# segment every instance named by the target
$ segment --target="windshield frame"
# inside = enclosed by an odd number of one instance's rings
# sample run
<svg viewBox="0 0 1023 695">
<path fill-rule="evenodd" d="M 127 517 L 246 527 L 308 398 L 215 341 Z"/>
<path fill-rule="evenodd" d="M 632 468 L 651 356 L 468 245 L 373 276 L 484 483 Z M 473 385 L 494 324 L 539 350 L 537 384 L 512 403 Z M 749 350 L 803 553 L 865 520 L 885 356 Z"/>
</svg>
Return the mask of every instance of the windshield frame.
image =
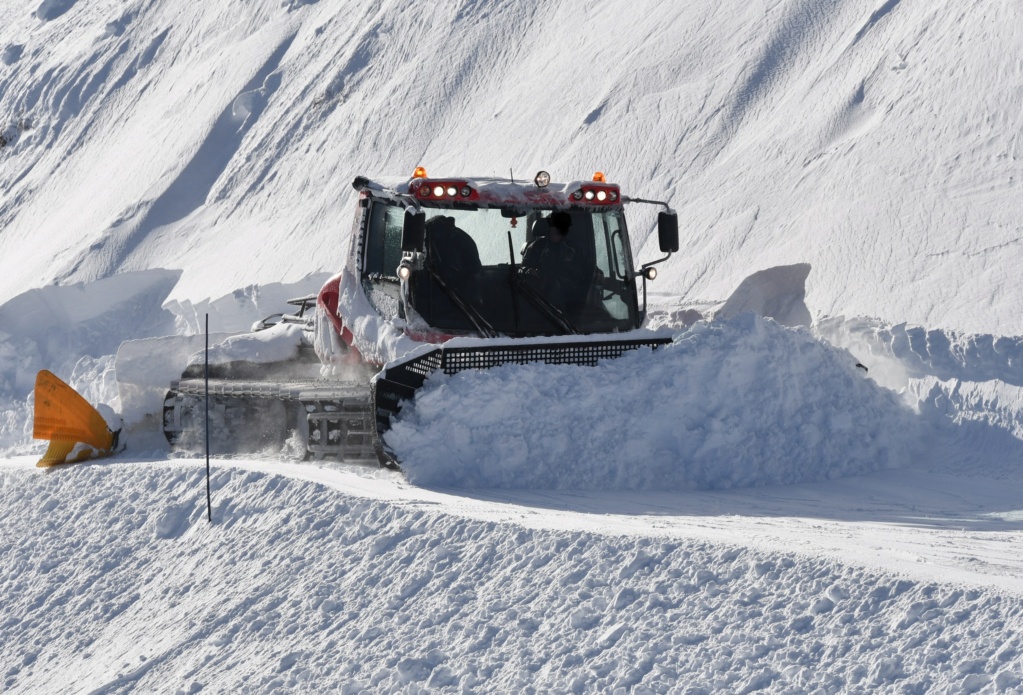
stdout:
<svg viewBox="0 0 1023 695">
<path fill-rule="evenodd" d="M 642 321 L 627 223 L 622 205 L 585 206 L 535 206 L 420 202 L 428 221 L 438 217 L 457 218 L 455 226 L 476 242 L 483 298 L 451 281 L 442 289 L 450 305 L 459 305 L 457 311 L 446 314 L 436 308 L 437 301 L 416 271 L 433 276 L 433 283 L 444 284 L 436 275 L 437 267 L 426 269 L 426 264 L 436 263 L 442 254 L 427 247 L 423 252 L 400 252 L 400 224 L 407 205 L 390 197 L 372 196 L 366 209 L 359 272 L 367 292 L 384 292 L 400 300 L 399 317 L 433 331 L 456 335 L 479 334 L 479 315 L 493 323 L 497 333 L 514 337 L 612 333 L 636 329 Z M 534 301 L 538 288 L 533 278 L 521 276 L 526 248 L 537 240 L 529 236 L 556 211 L 570 213 L 574 224 L 571 238 L 579 248 L 579 276 L 599 267 L 601 259 L 615 259 L 618 272 L 603 271 L 578 282 L 585 287 L 586 298 L 570 309 L 540 292 L 541 302 Z M 402 263 L 414 268 L 410 279 L 400 281 L 397 272 L 399 253 Z M 477 212 L 489 215 L 485 225 L 465 225 Z M 504 234 L 486 229 L 505 226 Z M 616 236 L 621 244 L 615 249 L 611 238 Z M 509 250 L 509 234 L 516 235 Z M 606 280 L 611 290 L 599 287 Z M 605 246 L 602 253 L 597 250 L 597 244 Z M 615 313 L 606 308 L 611 301 Z M 497 295 L 507 292 L 508 300 Z"/>
</svg>

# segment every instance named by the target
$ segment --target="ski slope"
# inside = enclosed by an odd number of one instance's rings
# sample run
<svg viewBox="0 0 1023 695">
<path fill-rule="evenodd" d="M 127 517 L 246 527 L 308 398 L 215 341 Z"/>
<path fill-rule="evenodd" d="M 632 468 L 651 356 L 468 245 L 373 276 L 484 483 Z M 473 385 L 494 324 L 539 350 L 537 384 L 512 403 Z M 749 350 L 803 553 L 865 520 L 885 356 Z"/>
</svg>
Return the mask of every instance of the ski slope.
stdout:
<svg viewBox="0 0 1023 695">
<path fill-rule="evenodd" d="M 0 615 L 0 690 L 16 693 L 221 692 L 1023 692 L 1023 292 L 1020 187 L 1023 175 L 1023 8 L 1016 2 L 870 0 L 655 3 L 648 0 L 473 2 L 218 0 L 208 2 L 40 0 L 5 4 L 0 34 Z M 676 334 L 675 345 L 593 369 L 540 367 L 432 380 L 391 433 L 408 464 L 408 480 L 375 469 L 295 461 L 291 449 L 213 462 L 214 525 L 206 525 L 201 462 L 169 452 L 156 426 L 166 384 L 202 346 L 203 315 L 209 313 L 215 347 L 334 275 L 349 249 L 354 175 L 406 176 L 419 164 L 433 174 L 587 179 L 598 168 L 631 195 L 667 200 L 679 211 L 682 247 L 653 283 L 651 323 Z M 113 404 L 128 422 L 128 452 L 113 459 L 43 473 L 32 465 L 44 447 L 31 439 L 34 374 L 50 368 L 92 401 Z M 629 213 L 637 260 L 657 256 L 652 212 Z M 772 281 L 800 285 L 780 306 L 763 301 Z"/>
<path fill-rule="evenodd" d="M 0 127 L 8 144 L 0 150 L 0 302 L 34 286 L 95 280 L 119 272 L 160 268 L 182 272 L 170 298 L 197 303 L 253 284 L 296 283 L 312 272 L 336 272 L 347 249 L 355 174 L 408 176 L 417 164 L 437 175 L 513 175 L 528 180 L 541 167 L 563 182 L 586 178 L 599 168 L 631 195 L 668 200 L 680 213 L 683 250 L 663 268 L 657 287 L 692 302 L 723 299 L 751 272 L 774 266 L 809 262 L 808 305 L 819 315 L 871 316 L 938 329 L 1007 335 L 1023 334 L 1023 277 L 1016 271 L 1023 237 L 1017 208 L 1023 171 L 1023 23 L 1018 2 L 875 0 L 659 3 L 648 0 L 594 0 L 581 7 L 552 0 L 488 3 L 323 2 L 218 0 L 195 6 L 158 0 L 45 0 L 35 9 L 10 2 L 0 32 Z M 652 213 L 638 211 L 632 222 L 640 259 L 655 256 Z"/>
<path fill-rule="evenodd" d="M 1019 517 L 999 517 L 1006 490 L 952 479 L 890 475 L 742 493 L 585 497 L 555 493 L 502 493 L 480 499 L 412 488 L 390 473 L 263 461 L 217 461 L 212 479 L 215 525 L 206 524 L 201 462 L 131 461 L 84 465 L 35 479 L 32 499 L 19 493 L 27 478 L 40 477 L 24 458 L 0 465 L 5 550 L 0 561 L 6 616 L 1 646 L 7 692 L 159 692 L 460 691 L 655 692 L 753 692 L 1002 691 L 1020 687 L 1023 625 L 1018 544 L 1023 538 Z"/>
</svg>

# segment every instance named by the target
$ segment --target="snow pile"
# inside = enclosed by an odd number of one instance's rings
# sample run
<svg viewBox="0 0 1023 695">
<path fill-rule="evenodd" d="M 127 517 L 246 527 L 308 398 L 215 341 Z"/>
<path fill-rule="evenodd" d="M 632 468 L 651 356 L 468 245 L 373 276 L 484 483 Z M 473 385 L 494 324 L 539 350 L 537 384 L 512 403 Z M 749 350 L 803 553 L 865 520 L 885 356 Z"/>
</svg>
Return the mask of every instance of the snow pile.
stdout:
<svg viewBox="0 0 1023 695">
<path fill-rule="evenodd" d="M 453 516 L 432 505 L 379 501 L 264 472 L 213 467 L 214 526 L 205 521 L 202 465 L 197 462 L 128 462 L 77 466 L 52 474 L 5 465 L 0 472 L 0 626 L 1 687 L 6 693 L 139 692 L 562 692 L 885 692 L 1018 692 L 1022 677 L 1023 606 L 1015 593 L 967 588 L 843 566 L 839 561 L 686 538 L 539 529 Z"/>
<path fill-rule="evenodd" d="M 208 358 L 210 365 L 224 365 L 236 362 L 268 363 L 296 360 L 301 346 L 308 341 L 301 326 L 295 324 L 279 323 L 267 329 L 252 333 L 245 333 L 229 337 L 210 348 Z M 205 351 L 199 351 L 190 356 L 188 365 L 202 365 L 206 357 Z"/>
<path fill-rule="evenodd" d="M 784 326 L 800 326 L 809 327 L 811 323 L 810 313 L 804 301 L 806 281 L 810 273 L 811 268 L 809 264 L 795 264 L 795 265 L 770 268 L 754 273 L 743 280 L 715 314 L 715 318 L 728 319 L 747 311 L 773 319 Z"/>
<path fill-rule="evenodd" d="M 0 455 L 38 451 L 42 445 L 31 440 L 32 392 L 37 371 L 47 368 L 82 394 L 89 402 L 111 404 L 131 427 L 160 412 L 169 381 L 179 378 L 190 361 L 204 346 L 204 314 L 209 312 L 212 363 L 255 357 L 267 360 L 292 358 L 303 339 L 298 327 L 282 325 L 254 336 L 231 339 L 232 331 L 247 330 L 256 319 L 287 309 L 286 300 L 318 291 L 323 275 L 311 275 L 294 284 L 274 283 L 266 287 L 248 286 L 223 297 L 192 302 L 166 301 L 181 275 L 180 271 L 152 270 L 117 274 L 94 282 L 31 289 L 0 305 Z"/>
<path fill-rule="evenodd" d="M 411 482 L 425 486 L 610 489 L 710 489 L 818 480 L 866 472 L 906 462 L 920 434 L 911 413 L 893 394 L 870 381 L 848 353 L 821 342 L 802 329 L 788 329 L 749 313 L 727 321 L 698 323 L 659 351 L 639 350 L 596 368 L 546 365 L 508 366 L 483 372 L 433 376 L 398 417 L 385 441 L 397 454 Z"/>
</svg>

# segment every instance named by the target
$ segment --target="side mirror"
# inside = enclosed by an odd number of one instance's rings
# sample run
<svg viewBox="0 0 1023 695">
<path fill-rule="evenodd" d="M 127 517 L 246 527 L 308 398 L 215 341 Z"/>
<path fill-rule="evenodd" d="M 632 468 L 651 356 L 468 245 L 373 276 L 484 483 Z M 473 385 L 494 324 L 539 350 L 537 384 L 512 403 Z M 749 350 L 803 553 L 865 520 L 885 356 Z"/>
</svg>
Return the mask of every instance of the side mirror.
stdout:
<svg viewBox="0 0 1023 695">
<path fill-rule="evenodd" d="M 401 240 L 401 250 L 405 252 L 422 251 L 424 247 L 425 231 L 425 212 L 414 213 L 409 210 L 405 210 L 404 221 Z"/>
<path fill-rule="evenodd" d="M 658 215 L 658 236 L 661 253 L 673 253 L 679 251 L 678 220 L 677 214 L 673 212 L 660 212 Z"/>
</svg>

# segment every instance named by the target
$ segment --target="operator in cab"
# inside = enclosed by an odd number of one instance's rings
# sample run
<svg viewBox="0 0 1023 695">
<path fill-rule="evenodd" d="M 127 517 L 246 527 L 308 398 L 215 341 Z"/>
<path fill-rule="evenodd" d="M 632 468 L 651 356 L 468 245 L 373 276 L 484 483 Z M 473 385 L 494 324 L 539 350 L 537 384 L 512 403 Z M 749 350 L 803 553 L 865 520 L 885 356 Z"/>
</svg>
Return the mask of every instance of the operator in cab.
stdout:
<svg viewBox="0 0 1023 695">
<path fill-rule="evenodd" d="M 482 265 L 477 245 L 468 233 L 456 226 L 454 218 L 449 216 L 436 216 L 427 221 L 425 227 L 425 237 L 430 250 L 431 262 L 435 271 L 442 281 L 463 300 L 477 306 L 481 304 L 480 277 Z"/>
<path fill-rule="evenodd" d="M 576 251 L 566 240 L 572 224 L 571 215 L 563 211 L 555 211 L 545 220 L 538 220 L 537 226 L 549 225 L 549 234 L 541 233 L 527 246 L 523 254 L 522 273 L 542 296 L 559 309 L 569 314 L 579 314 L 585 301 L 586 277 L 578 263 Z"/>
</svg>

